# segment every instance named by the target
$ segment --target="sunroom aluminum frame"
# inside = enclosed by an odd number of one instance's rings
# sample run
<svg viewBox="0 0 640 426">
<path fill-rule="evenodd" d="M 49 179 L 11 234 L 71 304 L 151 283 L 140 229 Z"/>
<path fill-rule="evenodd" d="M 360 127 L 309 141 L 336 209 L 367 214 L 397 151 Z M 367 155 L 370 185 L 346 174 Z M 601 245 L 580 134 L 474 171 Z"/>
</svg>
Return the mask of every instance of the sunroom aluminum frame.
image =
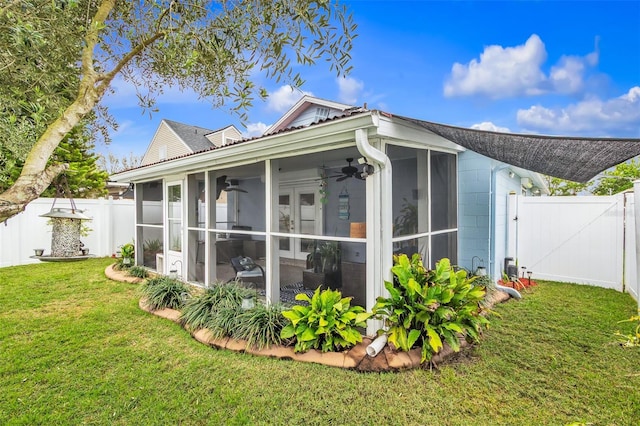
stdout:
<svg viewBox="0 0 640 426">
<path fill-rule="evenodd" d="M 211 194 L 209 174 L 215 170 L 265 162 L 265 208 L 266 288 L 268 301 L 279 301 L 279 257 L 275 255 L 279 237 L 296 237 L 296 235 L 280 233 L 277 227 L 278 208 L 276 196 L 279 192 L 278 160 L 285 158 L 343 148 L 356 148 L 374 167 L 374 173 L 366 179 L 366 239 L 341 238 L 337 239 L 366 243 L 366 308 L 371 309 L 377 297 L 385 294 L 384 281 L 391 279 L 393 235 L 391 162 L 384 151 L 384 144 L 391 143 L 457 154 L 463 148 L 410 122 L 392 117 L 377 111 L 365 111 L 303 128 L 290 130 L 252 140 L 178 158 L 120 173 L 114 176 L 116 180 L 137 183 L 160 179 L 173 179 L 177 176 L 205 171 L 205 189 L 207 194 Z M 382 325 L 372 320 L 367 330 L 371 335 Z M 205 264 L 205 280 L 209 280 L 211 264 L 208 260 Z M 210 228 L 206 225 L 206 247 L 210 247 Z"/>
</svg>

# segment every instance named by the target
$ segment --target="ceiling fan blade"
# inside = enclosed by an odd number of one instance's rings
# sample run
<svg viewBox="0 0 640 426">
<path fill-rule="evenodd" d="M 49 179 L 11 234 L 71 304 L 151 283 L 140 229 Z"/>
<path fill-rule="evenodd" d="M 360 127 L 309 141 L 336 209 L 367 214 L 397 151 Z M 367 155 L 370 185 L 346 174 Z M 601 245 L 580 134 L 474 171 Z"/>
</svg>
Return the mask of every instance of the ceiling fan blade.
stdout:
<svg viewBox="0 0 640 426">
<path fill-rule="evenodd" d="M 339 177 L 335 180 L 338 182 L 344 181 L 345 180 L 350 177 L 352 176 L 345 175 L 340 177 Z"/>
<path fill-rule="evenodd" d="M 225 189 L 226 192 L 237 192 L 248 193 L 248 191 L 244 189 L 237 187 L 230 187 Z"/>
</svg>

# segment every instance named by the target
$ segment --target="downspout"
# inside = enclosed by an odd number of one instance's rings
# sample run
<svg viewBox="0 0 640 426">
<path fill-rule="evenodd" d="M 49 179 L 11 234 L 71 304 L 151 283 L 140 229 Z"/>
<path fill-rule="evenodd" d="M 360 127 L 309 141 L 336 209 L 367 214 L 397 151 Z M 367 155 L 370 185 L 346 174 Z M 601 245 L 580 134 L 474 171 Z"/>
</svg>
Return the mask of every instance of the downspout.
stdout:
<svg viewBox="0 0 640 426">
<path fill-rule="evenodd" d="M 515 289 L 497 284 L 496 273 L 496 261 L 495 257 L 496 249 L 496 241 L 495 230 L 496 228 L 494 207 L 496 204 L 497 199 L 496 195 L 497 179 L 497 174 L 501 171 L 510 167 L 508 164 L 503 164 L 499 166 L 492 167 L 491 172 L 491 180 L 489 213 L 490 217 L 490 234 L 489 261 L 490 269 L 493 274 L 495 286 L 497 290 L 502 291 L 517 299 L 521 299 L 521 294 Z"/>
<path fill-rule="evenodd" d="M 355 134 L 356 145 L 359 152 L 379 173 L 375 173 L 367 179 L 367 226 L 366 230 L 367 242 L 366 252 L 367 256 L 367 287 L 366 292 L 367 310 L 371 310 L 377 298 L 383 295 L 384 289 L 383 281 L 392 281 L 391 269 L 393 265 L 392 230 L 392 194 L 391 187 L 392 171 L 391 162 L 385 153 L 374 147 L 369 143 L 367 129 L 356 129 Z M 382 328 L 383 324 L 380 320 L 370 320 L 367 329 L 369 335 L 375 334 L 378 329 Z M 372 116 L 377 127 L 377 116 Z M 375 285 L 369 285 L 372 281 Z"/>
</svg>

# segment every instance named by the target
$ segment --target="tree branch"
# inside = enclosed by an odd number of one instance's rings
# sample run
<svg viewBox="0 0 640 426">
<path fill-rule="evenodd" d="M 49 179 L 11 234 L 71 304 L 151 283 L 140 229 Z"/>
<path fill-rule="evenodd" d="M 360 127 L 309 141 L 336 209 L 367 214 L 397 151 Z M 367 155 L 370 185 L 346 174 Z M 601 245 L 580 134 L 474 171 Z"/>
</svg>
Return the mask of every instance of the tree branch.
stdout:
<svg viewBox="0 0 640 426">
<path fill-rule="evenodd" d="M 27 204 L 38 198 L 43 191 L 48 187 L 56 176 L 69 168 L 69 164 L 55 164 L 48 167 L 41 173 L 28 175 L 22 174 L 10 188 L 0 195 L 0 223 L 4 222 L 9 218 L 23 211 Z"/>
</svg>

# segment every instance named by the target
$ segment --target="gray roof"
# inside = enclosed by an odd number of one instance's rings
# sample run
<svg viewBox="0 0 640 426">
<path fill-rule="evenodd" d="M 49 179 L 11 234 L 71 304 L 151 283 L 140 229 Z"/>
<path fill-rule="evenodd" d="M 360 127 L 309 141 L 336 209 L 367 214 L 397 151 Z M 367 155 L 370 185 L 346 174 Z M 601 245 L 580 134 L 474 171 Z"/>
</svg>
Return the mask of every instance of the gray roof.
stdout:
<svg viewBox="0 0 640 426">
<path fill-rule="evenodd" d="M 216 131 L 204 128 L 185 124 L 170 120 L 164 119 L 163 121 L 171 128 L 194 153 L 212 148 L 214 145 L 207 139 L 205 135 L 215 132 Z"/>
<path fill-rule="evenodd" d="M 640 154 L 640 139 L 626 138 L 590 138 L 549 136 L 501 133 L 463 128 L 403 117 L 399 118 L 412 122 L 463 147 L 491 158 L 517 167 L 560 178 L 580 182 L 586 182 L 602 171 L 621 163 Z"/>
</svg>

